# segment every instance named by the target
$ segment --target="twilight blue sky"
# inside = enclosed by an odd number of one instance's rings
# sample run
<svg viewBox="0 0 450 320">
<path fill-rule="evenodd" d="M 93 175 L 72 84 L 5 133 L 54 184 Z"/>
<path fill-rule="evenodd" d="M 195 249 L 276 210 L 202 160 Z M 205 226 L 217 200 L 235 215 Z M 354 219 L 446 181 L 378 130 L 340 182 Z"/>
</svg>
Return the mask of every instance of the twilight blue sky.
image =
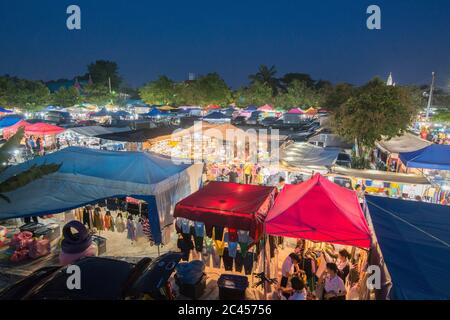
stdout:
<svg viewBox="0 0 450 320">
<path fill-rule="evenodd" d="M 255 72 L 259 64 L 276 65 L 280 76 L 288 71 L 309 73 L 316 79 L 327 79 L 335 83 L 345 81 L 360 84 L 377 75 L 385 78 L 391 70 L 397 83 L 429 83 L 432 71 L 436 71 L 439 85 L 450 86 L 450 0 L 275 0 L 271 1 L 261 0 L 157 0 L 0 0 L 0 73 L 35 79 L 52 80 L 84 73 L 88 63 L 97 59 L 109 59 L 118 62 L 121 74 L 129 85 L 138 86 L 164 73 L 176 80 L 184 80 L 190 72 L 202 74 L 212 71 L 220 73 L 230 86 L 236 87 L 248 83 L 248 74 Z M 71 4 L 80 5 L 82 14 L 82 31 L 69 31 L 66 27 L 66 7 Z M 382 31 L 371 31 L 366 28 L 366 8 L 371 4 L 378 4 L 382 11 Z"/>
</svg>

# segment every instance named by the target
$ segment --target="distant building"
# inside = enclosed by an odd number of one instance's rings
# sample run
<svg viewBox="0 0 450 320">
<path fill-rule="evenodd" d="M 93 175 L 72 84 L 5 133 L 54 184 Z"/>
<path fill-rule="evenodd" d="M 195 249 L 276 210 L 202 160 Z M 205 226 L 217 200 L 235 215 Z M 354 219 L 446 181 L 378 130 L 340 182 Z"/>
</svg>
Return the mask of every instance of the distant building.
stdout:
<svg viewBox="0 0 450 320">
<path fill-rule="evenodd" d="M 84 87 L 89 84 L 91 80 L 78 80 L 78 77 L 75 78 L 71 80 L 66 79 L 62 79 L 54 81 L 50 81 L 45 83 L 48 89 L 53 93 L 57 91 L 61 88 L 65 88 L 68 89 L 72 87 L 76 87 L 79 91 L 83 90 Z"/>
<path fill-rule="evenodd" d="M 391 74 L 390 72 L 386 83 L 387 86 L 394 86 L 396 85 L 394 81 L 393 80 L 392 72 Z"/>
</svg>

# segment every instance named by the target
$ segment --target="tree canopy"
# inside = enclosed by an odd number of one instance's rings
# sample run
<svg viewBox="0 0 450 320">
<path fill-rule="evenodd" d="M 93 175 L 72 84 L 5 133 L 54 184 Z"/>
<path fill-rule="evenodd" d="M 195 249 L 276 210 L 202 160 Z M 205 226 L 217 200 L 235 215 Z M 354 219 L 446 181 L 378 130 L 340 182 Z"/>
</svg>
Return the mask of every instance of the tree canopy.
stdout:
<svg viewBox="0 0 450 320">
<path fill-rule="evenodd" d="M 118 90 L 122 81 L 121 77 L 119 76 L 118 67 L 117 63 L 115 62 L 103 60 L 98 60 L 88 65 L 88 72 L 91 76 L 93 83 L 99 85 L 109 87 L 109 78 L 111 81 L 111 88 L 116 91 Z"/>
<path fill-rule="evenodd" d="M 388 86 L 378 78 L 374 79 L 355 91 L 351 97 L 335 110 L 332 121 L 334 127 L 337 133 L 351 141 L 356 141 L 359 153 L 358 157 L 364 157 L 365 151 L 373 147 L 376 141 L 386 138 L 388 139 L 396 136 L 405 131 L 417 113 L 417 108 L 414 104 L 408 92 L 405 88 L 393 86 Z"/>
<path fill-rule="evenodd" d="M 50 92 L 43 82 L 22 79 L 15 77 L 4 76 L 0 78 L 0 101 L 6 106 L 19 108 L 25 111 L 36 111 L 47 105 L 50 100 Z"/>
<path fill-rule="evenodd" d="M 52 98 L 53 104 L 63 107 L 71 107 L 80 103 L 81 99 L 79 92 L 75 87 L 71 87 L 66 89 L 65 87 L 61 87 L 59 90 L 54 93 L 53 92 Z"/>
</svg>

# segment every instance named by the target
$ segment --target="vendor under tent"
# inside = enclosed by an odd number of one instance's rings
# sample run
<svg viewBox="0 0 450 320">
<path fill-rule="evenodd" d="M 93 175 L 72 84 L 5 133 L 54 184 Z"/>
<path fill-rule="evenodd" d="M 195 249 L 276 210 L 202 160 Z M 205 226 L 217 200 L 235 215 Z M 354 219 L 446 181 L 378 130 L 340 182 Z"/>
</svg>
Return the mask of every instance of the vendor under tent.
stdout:
<svg viewBox="0 0 450 320">
<path fill-rule="evenodd" d="M 205 223 L 205 225 L 225 227 L 248 231 L 253 239 L 257 240 L 261 234 L 263 221 L 273 203 L 277 188 L 273 187 L 240 184 L 224 182 L 210 182 L 203 188 L 178 203 L 175 208 L 174 216 Z"/>
<path fill-rule="evenodd" d="M 408 168 L 428 169 L 437 170 L 446 170 L 450 171 L 450 145 L 433 144 L 421 149 L 416 151 L 408 152 L 403 152 L 398 155 L 403 164 Z"/>
<path fill-rule="evenodd" d="M 450 275 L 448 271 L 450 267 L 450 224 L 448 206 L 432 204 L 422 202 L 401 200 L 384 197 L 366 196 L 368 211 L 370 217 L 369 221 L 374 232 L 371 265 L 380 265 L 382 272 L 381 290 L 376 290 L 378 299 L 418 300 L 450 300 Z"/>
<path fill-rule="evenodd" d="M 57 172 L 47 175 L 11 192 L 2 193 L 10 199 L 9 203 L 5 201 L 0 202 L 0 220 L 23 217 L 38 216 L 46 214 L 59 213 L 91 204 L 97 203 L 101 200 L 109 198 L 130 196 L 148 202 L 149 218 L 152 234 L 156 244 L 162 243 L 161 229 L 173 222 L 171 212 L 175 203 L 198 189 L 202 172 L 202 166 L 197 164 L 193 165 L 175 165 L 170 159 L 163 157 L 140 152 L 117 152 L 97 150 L 75 147 L 70 147 L 61 151 L 46 155 L 7 169 L 0 174 L 0 181 L 4 181 L 36 165 L 49 164 L 62 164 Z"/>
<path fill-rule="evenodd" d="M 297 185 L 286 185 L 277 197 L 274 205 L 269 212 L 265 221 L 265 232 L 269 235 L 273 235 L 294 238 L 299 238 L 321 242 L 327 242 L 364 248 L 369 248 L 371 243 L 370 232 L 359 202 L 355 192 L 339 186 L 331 182 L 320 174 L 316 174 L 309 180 Z"/>
<path fill-rule="evenodd" d="M 392 171 L 398 171 L 399 165 L 399 155 L 400 153 L 416 151 L 417 150 L 422 149 L 432 144 L 432 143 L 410 133 L 406 132 L 404 135 L 397 137 L 392 138 L 388 140 L 383 140 L 376 142 L 376 146 L 379 151 L 379 155 L 378 156 L 382 162 L 386 164 L 389 169 L 392 165 Z"/>
</svg>

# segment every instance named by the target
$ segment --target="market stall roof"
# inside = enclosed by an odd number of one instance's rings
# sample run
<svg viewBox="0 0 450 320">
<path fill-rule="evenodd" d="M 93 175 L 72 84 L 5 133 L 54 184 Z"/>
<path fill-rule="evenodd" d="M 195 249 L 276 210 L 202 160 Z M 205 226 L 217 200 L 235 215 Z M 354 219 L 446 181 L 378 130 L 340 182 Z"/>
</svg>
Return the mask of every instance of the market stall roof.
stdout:
<svg viewBox="0 0 450 320">
<path fill-rule="evenodd" d="M 243 110 L 246 111 L 255 111 L 259 108 L 258 107 L 254 105 L 250 105 L 248 106 Z"/>
<path fill-rule="evenodd" d="M 222 108 L 218 105 L 211 104 L 207 106 L 208 111 L 209 110 L 214 109 L 218 109 Z"/>
<path fill-rule="evenodd" d="M 376 144 L 382 151 L 390 153 L 396 153 L 416 151 L 432 144 L 431 142 L 424 140 L 419 137 L 407 132 L 403 135 L 398 137 L 391 138 L 390 140 L 383 140 L 376 143 Z"/>
<path fill-rule="evenodd" d="M 0 129 L 4 128 L 9 127 L 17 123 L 22 120 L 22 117 L 18 116 L 7 116 L 0 119 Z"/>
<path fill-rule="evenodd" d="M 303 114 L 306 112 L 304 111 L 300 108 L 292 108 L 294 109 L 291 109 L 286 113 L 291 114 Z"/>
<path fill-rule="evenodd" d="M 309 115 L 313 115 L 318 113 L 317 109 L 316 109 L 312 107 L 311 107 L 304 112 Z"/>
<path fill-rule="evenodd" d="M 118 133 L 127 132 L 131 130 L 129 127 L 114 127 L 92 126 L 82 126 L 80 127 L 76 127 L 70 128 L 66 131 L 69 132 L 73 132 L 77 134 L 89 137 L 97 137 L 103 135 L 113 134 Z"/>
<path fill-rule="evenodd" d="M 450 248 L 450 232 L 449 207 L 440 205 L 421 202 L 395 199 L 384 197 L 366 196 L 367 203 L 375 235 L 392 282 L 391 298 L 406 300 L 450 299 Z"/>
<path fill-rule="evenodd" d="M 399 155 L 400 159 L 405 166 L 409 168 L 433 169 L 436 170 L 450 170 L 450 145 L 434 144 L 431 145 L 419 150 L 411 152 L 401 153 Z"/>
<path fill-rule="evenodd" d="M 60 151 L 46 155 L 18 165 L 10 167 L 0 174 L 0 181 L 4 181 L 36 165 L 49 164 L 62 164 L 57 172 L 47 175 L 13 191 L 2 193 L 10 199 L 10 203 L 0 200 L 0 220 L 22 217 L 64 212 L 71 209 L 94 203 L 107 198 L 121 196 L 132 196 L 149 202 L 150 213 L 149 217 L 156 242 L 161 239 L 160 224 L 164 226 L 172 222 L 171 208 L 180 200 L 198 189 L 202 171 L 202 165 L 176 165 L 168 158 L 141 152 L 117 152 L 75 147 L 70 147 Z"/>
<path fill-rule="evenodd" d="M 164 127 L 148 128 L 136 130 L 119 132 L 101 135 L 98 136 L 98 138 L 115 141 L 126 142 L 143 142 L 163 136 L 168 135 L 174 131 L 179 127 L 171 126 L 162 126 Z"/>
<path fill-rule="evenodd" d="M 230 118 L 221 112 L 217 111 L 213 112 L 212 112 L 204 117 L 202 118 L 205 119 L 209 120 L 220 119 L 228 119 Z"/>
<path fill-rule="evenodd" d="M 280 150 L 280 161 L 283 166 L 288 167 L 310 168 L 315 169 L 322 169 L 333 166 L 340 152 L 340 148 L 326 148 L 315 146 L 309 143 L 298 142 L 294 142 L 289 144 L 284 148 Z"/>
<path fill-rule="evenodd" d="M 261 106 L 256 110 L 266 112 L 274 111 L 274 109 L 271 105 L 267 104 L 266 104 L 262 106 Z"/>
<path fill-rule="evenodd" d="M 46 123 L 34 123 L 36 124 L 29 125 L 25 127 L 25 133 L 29 135 L 55 135 L 61 133 L 66 130 L 64 128 L 53 125 Z"/>
<path fill-rule="evenodd" d="M 129 112 L 123 110 L 119 110 L 119 111 L 112 113 L 111 115 L 115 117 L 127 117 L 131 115 Z"/>
<path fill-rule="evenodd" d="M 13 113 L 13 111 L 11 110 L 6 109 L 2 107 L 0 107 L 0 113 Z"/>
<path fill-rule="evenodd" d="M 3 137 L 6 139 L 8 139 L 16 133 L 19 129 L 19 128 L 26 127 L 31 125 L 30 123 L 24 120 L 20 120 L 20 121 L 11 126 L 7 127 L 3 129 Z"/>
<path fill-rule="evenodd" d="M 369 230 L 357 196 L 355 192 L 339 186 L 317 173 L 309 180 L 297 185 L 286 185 L 277 197 L 274 205 L 268 214 L 265 223 L 266 234 L 296 238 L 301 238 L 316 241 L 355 246 L 369 249 L 371 241 Z"/>
<path fill-rule="evenodd" d="M 203 222 L 208 225 L 226 227 L 250 231 L 254 239 L 258 236 L 258 224 L 262 226 L 262 223 L 273 201 L 276 191 L 276 187 L 271 187 L 222 182 L 210 182 L 203 188 L 178 203 L 175 208 L 174 217 L 181 217 L 196 221 Z"/>
<path fill-rule="evenodd" d="M 429 185 L 430 183 L 426 177 L 412 174 L 406 174 L 391 172 L 387 172 L 376 170 L 365 170 L 351 169 L 342 167 L 334 166 L 331 173 L 336 174 L 365 179 L 400 183 Z"/>
</svg>

